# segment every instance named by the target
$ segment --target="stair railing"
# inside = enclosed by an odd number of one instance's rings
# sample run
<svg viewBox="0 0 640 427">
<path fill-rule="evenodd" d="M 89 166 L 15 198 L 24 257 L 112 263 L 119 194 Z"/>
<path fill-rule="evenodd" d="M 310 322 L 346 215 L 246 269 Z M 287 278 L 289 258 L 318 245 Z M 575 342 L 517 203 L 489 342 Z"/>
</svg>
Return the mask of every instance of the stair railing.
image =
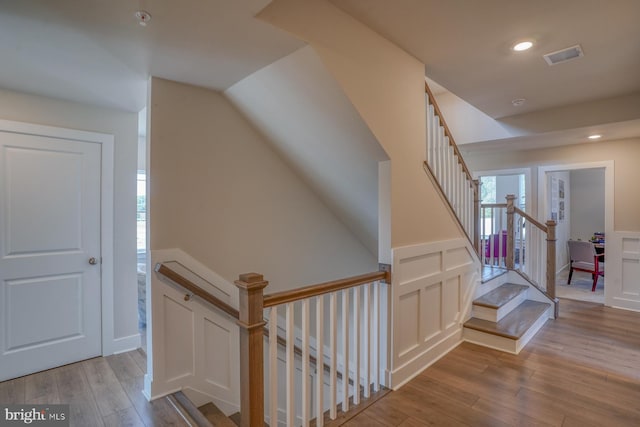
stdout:
<svg viewBox="0 0 640 427">
<path fill-rule="evenodd" d="M 544 225 L 513 204 L 517 196 L 511 195 L 506 195 L 507 203 L 495 204 L 480 204 L 480 238 L 481 248 L 480 255 L 482 264 L 500 267 L 516 271 L 548 296 L 552 300 L 556 299 L 555 279 L 556 265 L 556 221 L 549 220 Z"/>
<path fill-rule="evenodd" d="M 480 252 L 480 234 L 477 226 L 479 217 L 479 182 L 473 179 L 472 175 L 464 160 L 429 87 L 425 81 L 425 89 L 427 108 L 427 144 L 425 168 L 439 187 L 447 202 L 449 207 L 457 219 L 459 224 L 478 253 Z"/>
<path fill-rule="evenodd" d="M 499 267 L 506 268 L 507 240 L 507 203 L 495 203 L 493 204 L 480 204 L 480 218 L 479 222 L 481 250 L 478 252 L 483 265 L 489 265 Z"/>
<path fill-rule="evenodd" d="M 386 357 L 386 313 L 388 288 L 390 272 L 380 271 L 263 296 L 263 290 L 268 284 L 261 275 L 253 273 L 241 275 L 237 283 L 240 293 L 241 397 L 241 427 L 263 427 L 265 417 L 263 328 L 268 318 L 268 345 L 267 349 L 269 406 L 266 412 L 272 425 L 278 425 L 279 412 L 278 365 L 279 330 L 285 329 L 285 402 L 286 424 L 308 426 L 314 417 L 316 426 L 324 426 L 324 407 L 329 406 L 328 418 L 337 419 L 339 403 L 343 413 L 349 411 L 350 397 L 356 406 L 360 401 L 360 390 L 366 399 L 383 384 L 381 361 Z M 296 341 L 301 343 L 301 369 L 300 418 L 296 410 Z M 324 371 L 321 367 L 325 360 L 328 367 L 329 384 L 328 405 L 324 402 L 325 389 Z M 314 357 L 316 362 L 315 391 L 310 389 L 311 364 Z M 329 342 L 325 344 L 325 306 L 328 299 Z M 311 311 L 315 310 L 315 331 L 311 331 Z M 296 317 L 299 321 L 300 337 L 296 336 Z M 315 358 L 311 347 L 314 332 Z M 312 399 L 315 404 L 315 415 L 311 410 Z M 280 314 L 284 314 L 284 323 L 279 322 Z M 338 317 L 338 306 L 342 313 Z M 324 351 L 328 346 L 328 356 Z"/>
<path fill-rule="evenodd" d="M 555 279 L 556 267 L 556 221 L 548 220 L 544 225 L 514 205 L 515 195 L 507 195 L 507 247 L 506 268 L 515 270 L 544 292 L 552 299 L 556 299 Z"/>
</svg>

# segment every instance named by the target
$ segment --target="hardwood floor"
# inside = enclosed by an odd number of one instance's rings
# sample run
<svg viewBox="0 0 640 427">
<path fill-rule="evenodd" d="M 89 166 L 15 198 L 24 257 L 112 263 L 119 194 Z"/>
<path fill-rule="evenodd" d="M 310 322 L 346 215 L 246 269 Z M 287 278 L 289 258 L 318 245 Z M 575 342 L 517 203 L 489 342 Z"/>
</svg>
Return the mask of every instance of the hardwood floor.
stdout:
<svg viewBox="0 0 640 427">
<path fill-rule="evenodd" d="M 141 392 L 143 388 L 143 378 L 146 368 L 145 355 L 137 350 L 104 358 L 99 357 L 0 383 L 0 403 L 7 404 L 17 403 L 47 404 L 70 403 L 70 424 L 77 427 L 122 426 L 140 427 L 163 426 L 187 426 L 185 422 L 166 399 L 159 399 L 153 402 L 148 402 Z"/>
<path fill-rule="evenodd" d="M 516 356 L 466 343 L 462 344 L 399 390 L 388 394 L 347 422 L 345 426 L 389 426 L 420 427 L 429 425 L 444 426 L 608 426 L 640 426 L 640 313 L 618 310 L 587 302 L 561 300 L 561 319 L 549 321 L 520 354 Z M 84 427 L 103 426 L 182 426 L 187 425 L 164 398 L 148 403 L 141 392 L 145 363 L 144 355 L 139 350 L 105 358 L 97 358 L 0 383 L 0 403 L 71 403 L 71 425 Z"/>
<path fill-rule="evenodd" d="M 561 314 L 559 319 L 548 322 L 520 354 L 516 356 L 467 343 L 462 344 L 399 390 L 389 394 L 348 422 L 345 426 L 392 426 L 415 427 L 431 425 L 444 426 L 581 426 L 640 426 L 640 313 L 618 310 L 587 302 L 561 300 Z"/>
</svg>

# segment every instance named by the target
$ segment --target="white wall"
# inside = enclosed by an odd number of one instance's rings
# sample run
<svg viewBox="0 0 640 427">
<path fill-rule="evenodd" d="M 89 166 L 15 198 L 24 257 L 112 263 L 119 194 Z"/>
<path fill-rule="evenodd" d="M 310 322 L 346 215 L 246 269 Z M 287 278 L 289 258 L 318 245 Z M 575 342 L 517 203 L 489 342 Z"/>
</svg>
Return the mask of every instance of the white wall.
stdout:
<svg viewBox="0 0 640 427">
<path fill-rule="evenodd" d="M 496 176 L 496 203 L 506 203 L 506 196 L 511 194 L 517 196 L 516 203 L 517 205 L 519 201 L 521 196 L 519 186 L 519 175 L 506 175 L 502 176 Z"/>
<path fill-rule="evenodd" d="M 115 142 L 114 195 L 114 324 L 115 350 L 125 350 L 139 340 L 137 328 L 136 223 L 136 200 L 137 114 L 10 91 L 0 89 L 0 118 L 10 120 L 74 129 L 104 133 L 114 135 Z"/>
<path fill-rule="evenodd" d="M 423 170 L 423 163 L 426 158 L 426 112 L 424 92 L 424 64 L 347 14 L 326 1 L 275 0 L 260 13 L 258 17 L 299 37 L 311 45 L 354 106 L 391 160 L 391 238 L 393 247 L 462 237 L 455 221 L 440 197 L 436 189 Z"/>
<path fill-rule="evenodd" d="M 151 250 L 179 248 L 229 281 L 236 280 L 241 273 L 260 272 L 270 283 L 266 293 L 377 270 L 377 259 L 331 211 L 271 147 L 221 93 L 193 86 L 152 78 L 150 113 L 149 213 Z"/>
<path fill-rule="evenodd" d="M 604 169 L 598 168 L 584 169 L 573 170 L 570 172 L 571 180 L 571 230 L 570 234 L 572 239 L 578 239 L 587 240 L 591 238 L 595 232 L 604 232 L 605 228 L 605 204 L 604 200 L 605 186 L 605 182 Z"/>
<path fill-rule="evenodd" d="M 557 246 L 556 247 L 556 268 L 558 272 L 568 265 L 569 261 L 567 242 L 571 236 L 571 193 L 571 183 L 570 172 L 564 171 L 562 172 L 553 172 L 547 174 L 547 193 L 548 197 L 547 204 L 547 218 L 551 218 L 552 200 L 552 181 L 555 180 L 556 185 L 560 185 L 561 180 L 564 184 L 564 197 L 557 193 L 558 199 L 557 203 L 558 207 L 558 211 L 556 231 Z M 560 212 L 562 204 L 564 207 L 564 217 L 562 217 Z"/>
<path fill-rule="evenodd" d="M 389 159 L 369 129 L 333 77 L 329 74 L 321 60 L 311 47 L 307 46 L 262 69 L 226 90 L 225 94 L 231 101 L 267 139 L 288 164 L 319 196 L 375 256 L 378 248 L 378 162 Z"/>
</svg>

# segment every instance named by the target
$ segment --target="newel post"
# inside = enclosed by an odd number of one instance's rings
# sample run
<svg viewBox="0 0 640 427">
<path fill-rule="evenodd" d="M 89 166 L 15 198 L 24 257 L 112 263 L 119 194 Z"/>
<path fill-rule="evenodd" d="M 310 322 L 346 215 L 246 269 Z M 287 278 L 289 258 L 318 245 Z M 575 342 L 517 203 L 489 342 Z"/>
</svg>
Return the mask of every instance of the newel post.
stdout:
<svg viewBox="0 0 640 427">
<path fill-rule="evenodd" d="M 514 237 L 515 239 L 514 217 L 515 209 L 514 200 L 516 199 L 516 195 L 510 194 L 506 196 L 507 204 L 507 239 L 506 256 L 505 263 L 507 269 L 513 270 L 515 266 L 514 263 L 514 250 L 515 244 Z"/>
<path fill-rule="evenodd" d="M 555 281 L 556 269 L 556 221 L 552 220 L 548 220 L 546 223 L 547 229 L 547 255 L 546 278 L 546 287 L 547 293 L 554 301 L 556 297 Z"/>
<path fill-rule="evenodd" d="M 474 226 L 473 243 L 478 254 L 480 253 L 480 186 L 481 184 L 479 179 L 473 180 L 474 202 L 473 214 L 474 220 Z"/>
<path fill-rule="evenodd" d="M 235 284 L 239 290 L 239 317 L 238 324 L 240 328 L 240 412 L 241 416 L 240 427 L 264 427 L 264 372 L 263 349 L 263 328 L 266 323 L 263 319 L 263 290 L 268 284 L 260 274 L 252 273 L 240 274 Z"/>
</svg>

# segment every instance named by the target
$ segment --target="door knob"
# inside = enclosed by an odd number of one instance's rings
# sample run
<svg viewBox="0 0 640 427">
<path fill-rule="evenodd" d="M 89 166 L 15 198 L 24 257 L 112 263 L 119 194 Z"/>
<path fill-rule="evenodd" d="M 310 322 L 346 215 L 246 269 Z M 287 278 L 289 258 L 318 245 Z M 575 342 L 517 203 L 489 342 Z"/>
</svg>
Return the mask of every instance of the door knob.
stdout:
<svg viewBox="0 0 640 427">
<path fill-rule="evenodd" d="M 94 265 L 97 264 L 97 261 L 95 257 L 90 257 L 88 261 L 90 265 Z"/>
</svg>

